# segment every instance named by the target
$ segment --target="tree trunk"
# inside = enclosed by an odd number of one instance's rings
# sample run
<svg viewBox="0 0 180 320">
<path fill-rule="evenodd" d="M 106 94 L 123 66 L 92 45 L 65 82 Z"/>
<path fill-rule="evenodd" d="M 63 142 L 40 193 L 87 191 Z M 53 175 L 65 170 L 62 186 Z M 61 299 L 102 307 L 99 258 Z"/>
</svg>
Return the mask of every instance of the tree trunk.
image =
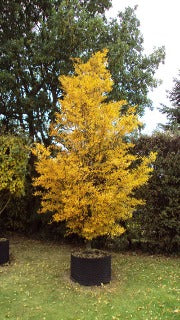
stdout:
<svg viewBox="0 0 180 320">
<path fill-rule="evenodd" d="M 90 240 L 86 240 L 86 249 L 88 250 L 92 249 L 92 241 Z"/>
</svg>

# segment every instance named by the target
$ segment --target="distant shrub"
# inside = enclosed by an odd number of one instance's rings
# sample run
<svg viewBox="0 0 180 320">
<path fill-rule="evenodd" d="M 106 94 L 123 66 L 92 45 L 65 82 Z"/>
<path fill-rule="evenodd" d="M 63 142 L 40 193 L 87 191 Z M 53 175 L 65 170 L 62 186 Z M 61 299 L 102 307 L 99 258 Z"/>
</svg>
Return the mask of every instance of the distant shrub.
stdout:
<svg viewBox="0 0 180 320">
<path fill-rule="evenodd" d="M 135 238 L 137 242 L 141 243 L 141 247 L 148 250 L 170 252 L 177 251 L 180 244 L 180 226 L 179 222 L 180 206 L 180 139 L 178 134 L 162 133 L 156 133 L 150 137 L 146 136 L 141 136 L 136 142 L 134 152 L 143 156 L 149 153 L 149 149 L 158 153 L 155 163 L 153 164 L 154 170 L 147 184 L 140 189 L 137 193 L 138 196 L 146 199 L 146 205 L 138 209 L 133 218 L 129 223 L 129 228 L 128 228 L 131 238 Z"/>
<path fill-rule="evenodd" d="M 1 134 L 0 137 L 0 217 L 3 213 L 7 218 L 8 213 L 7 209 L 13 199 L 17 199 L 25 194 L 25 185 L 26 177 L 28 169 L 29 150 L 27 146 L 28 142 L 25 137 L 19 136 Z M 1 219 L 1 230 L 4 226 Z"/>
</svg>

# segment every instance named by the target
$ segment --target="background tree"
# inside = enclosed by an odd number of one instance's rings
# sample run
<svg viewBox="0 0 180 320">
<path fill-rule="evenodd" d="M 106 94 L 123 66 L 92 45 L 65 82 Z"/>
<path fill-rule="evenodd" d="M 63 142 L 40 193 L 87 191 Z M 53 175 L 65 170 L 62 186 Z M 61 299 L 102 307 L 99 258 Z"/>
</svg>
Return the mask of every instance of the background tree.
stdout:
<svg viewBox="0 0 180 320">
<path fill-rule="evenodd" d="M 106 0 L 96 1 L 90 0 L 86 1 L 72 0 L 31 0 L 2 0 L 0 4 L 1 17 L 0 22 L 1 34 L 0 38 L 1 46 L 1 98 L 0 113 L 1 123 L 7 131 L 13 132 L 18 125 L 28 133 L 33 141 L 43 141 L 44 145 L 49 145 L 51 140 L 48 133 L 49 122 L 54 119 L 54 114 L 57 109 L 58 98 L 63 98 L 63 90 L 58 84 L 58 75 L 73 73 L 73 64 L 70 58 L 80 56 L 86 60 L 93 52 L 105 47 L 109 48 L 109 66 L 114 82 L 114 87 L 110 97 L 116 99 L 126 99 L 132 105 L 138 104 L 137 113 L 142 114 L 146 106 L 152 105 L 147 97 L 148 89 L 157 86 L 157 82 L 154 78 L 154 73 L 164 58 L 164 52 L 163 48 L 156 49 L 149 57 L 143 54 L 143 39 L 140 33 L 138 20 L 134 9 L 128 8 L 115 19 L 108 21 L 105 16 L 105 12 L 111 5 L 111 1 Z"/>
<path fill-rule="evenodd" d="M 60 81 L 65 93 L 64 98 L 61 102 L 61 112 L 56 114 L 56 121 L 52 129 L 54 140 L 54 145 L 46 148 L 41 144 L 37 144 L 34 153 L 39 157 L 35 167 L 40 176 L 35 179 L 34 185 L 42 189 L 35 194 L 42 196 L 42 203 L 41 213 L 52 212 L 52 220 L 57 222 L 66 220 L 69 233 L 75 233 L 88 240 L 104 235 L 116 236 L 123 233 L 124 229 L 121 225 L 121 221 L 130 218 L 137 205 L 143 204 L 143 200 L 134 198 L 134 190 L 146 182 L 152 169 L 149 165 L 155 157 L 153 153 L 148 157 L 135 157 L 128 150 L 134 146 L 123 139 L 132 132 L 138 126 L 139 122 L 135 113 L 135 108 L 129 107 L 125 114 L 119 117 L 119 111 L 126 102 L 125 101 L 107 102 L 107 95 L 112 89 L 113 82 L 110 73 L 107 68 L 106 50 L 93 54 L 86 64 L 77 58 L 75 65 L 75 75 L 61 76 Z"/>
<path fill-rule="evenodd" d="M 161 106 L 160 111 L 165 114 L 166 114 L 168 121 L 168 123 L 164 125 L 162 124 L 159 125 L 163 128 L 163 129 L 167 131 L 167 130 L 176 131 L 180 130 L 180 79 L 176 78 L 174 80 L 174 85 L 173 89 L 169 92 L 169 99 L 172 104 L 171 106 L 167 106 L 163 105 Z M 179 75 L 180 77 L 180 73 L 179 71 Z"/>
</svg>

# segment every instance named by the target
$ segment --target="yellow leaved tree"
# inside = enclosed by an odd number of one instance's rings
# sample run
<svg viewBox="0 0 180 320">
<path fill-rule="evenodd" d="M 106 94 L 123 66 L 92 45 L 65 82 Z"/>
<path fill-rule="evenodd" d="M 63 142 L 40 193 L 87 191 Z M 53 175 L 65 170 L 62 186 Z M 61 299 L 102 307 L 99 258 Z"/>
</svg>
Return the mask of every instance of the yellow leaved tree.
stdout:
<svg viewBox="0 0 180 320">
<path fill-rule="evenodd" d="M 88 240 L 104 235 L 116 236 L 121 234 L 125 231 L 120 222 L 131 217 L 137 205 L 143 204 L 143 200 L 135 198 L 133 194 L 136 188 L 147 182 L 149 174 L 152 170 L 151 163 L 155 160 L 155 156 L 152 152 L 148 157 L 139 158 L 131 154 L 130 150 L 133 146 L 127 139 L 128 135 L 138 127 L 139 123 L 133 107 L 129 107 L 126 113 L 120 117 L 121 109 L 126 103 L 125 101 L 107 102 L 107 95 L 112 89 L 113 83 L 110 73 L 107 68 L 107 49 L 96 53 L 85 63 L 78 59 L 75 60 L 75 71 L 73 75 L 59 77 L 65 94 L 64 98 L 60 103 L 60 112 L 56 114 L 56 120 L 50 129 L 54 139 L 54 145 L 47 148 L 38 143 L 33 151 L 37 155 L 36 169 L 39 175 L 34 182 L 34 186 L 40 187 L 36 194 L 41 195 L 42 199 L 41 213 L 52 212 L 52 220 L 56 222 L 66 220 L 68 233 L 76 233 Z"/>
<path fill-rule="evenodd" d="M 0 137 L 0 214 L 5 210 L 7 206 L 10 201 L 12 196 L 18 197 L 22 196 L 25 192 L 25 180 L 27 172 L 27 168 L 30 150 L 29 144 L 28 140 L 24 137 L 16 136 L 8 134 L 2 134 Z"/>
</svg>

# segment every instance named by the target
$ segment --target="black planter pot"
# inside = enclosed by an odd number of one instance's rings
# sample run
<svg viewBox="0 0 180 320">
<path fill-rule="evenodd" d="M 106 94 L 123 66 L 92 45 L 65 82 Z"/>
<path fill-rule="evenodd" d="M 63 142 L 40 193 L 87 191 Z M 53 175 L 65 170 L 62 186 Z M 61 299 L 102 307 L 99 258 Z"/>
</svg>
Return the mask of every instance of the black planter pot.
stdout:
<svg viewBox="0 0 180 320">
<path fill-rule="evenodd" d="M 0 265 L 8 262 L 9 260 L 9 240 L 7 239 L 3 239 L 5 238 L 1 239 L 0 237 Z"/>
<path fill-rule="evenodd" d="M 77 282 L 82 285 L 89 286 L 105 284 L 109 283 L 111 280 L 111 255 L 106 254 L 98 256 L 90 257 L 75 255 L 77 254 L 71 254 L 71 278 L 72 280 Z"/>
</svg>

